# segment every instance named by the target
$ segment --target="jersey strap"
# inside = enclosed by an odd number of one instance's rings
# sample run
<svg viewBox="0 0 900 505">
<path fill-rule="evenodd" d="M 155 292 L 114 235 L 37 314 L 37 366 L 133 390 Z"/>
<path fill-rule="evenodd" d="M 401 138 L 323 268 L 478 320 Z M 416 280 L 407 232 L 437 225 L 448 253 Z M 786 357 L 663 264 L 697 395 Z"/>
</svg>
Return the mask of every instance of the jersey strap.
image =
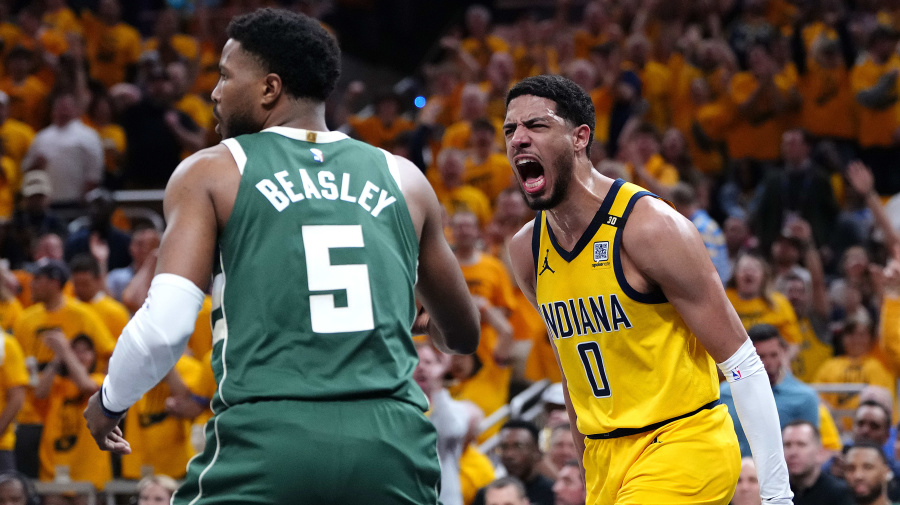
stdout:
<svg viewBox="0 0 900 505">
<path fill-rule="evenodd" d="M 721 404 L 718 398 L 691 412 L 665 420 L 639 428 L 619 428 L 607 433 L 584 435 L 588 438 L 594 440 L 600 440 L 611 439 L 634 435 L 652 431 L 672 422 L 692 416 L 702 411 L 711 409 Z"/>
</svg>

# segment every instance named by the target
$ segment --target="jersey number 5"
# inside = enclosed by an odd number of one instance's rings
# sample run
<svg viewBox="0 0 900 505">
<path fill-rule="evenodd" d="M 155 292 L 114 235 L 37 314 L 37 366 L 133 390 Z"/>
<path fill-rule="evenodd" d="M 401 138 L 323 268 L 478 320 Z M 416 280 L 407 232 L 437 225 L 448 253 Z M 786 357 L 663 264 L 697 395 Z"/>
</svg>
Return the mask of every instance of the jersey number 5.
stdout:
<svg viewBox="0 0 900 505">
<path fill-rule="evenodd" d="M 347 307 L 336 307 L 334 294 L 311 294 L 309 299 L 312 331 L 316 333 L 338 333 L 374 330 L 372 298 L 367 264 L 333 265 L 330 259 L 330 249 L 339 248 L 364 247 L 361 225 L 312 225 L 301 227 L 306 259 L 309 292 L 345 290 L 347 301 Z"/>
<path fill-rule="evenodd" d="M 580 343 L 576 346 L 586 372 L 587 379 L 593 391 L 594 396 L 598 398 L 605 398 L 611 396 L 611 391 L 605 370 L 603 361 L 598 343 L 594 341 Z M 590 358 L 593 354 L 593 359 Z"/>
</svg>

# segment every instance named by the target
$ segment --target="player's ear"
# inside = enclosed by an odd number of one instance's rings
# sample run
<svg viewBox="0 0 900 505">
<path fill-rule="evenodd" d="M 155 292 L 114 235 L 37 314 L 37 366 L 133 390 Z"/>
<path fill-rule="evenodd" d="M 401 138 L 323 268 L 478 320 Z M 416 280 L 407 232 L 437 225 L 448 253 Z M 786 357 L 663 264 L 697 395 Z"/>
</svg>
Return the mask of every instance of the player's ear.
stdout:
<svg viewBox="0 0 900 505">
<path fill-rule="evenodd" d="M 580 125 L 573 130 L 573 136 L 574 146 L 576 151 L 585 150 L 587 147 L 590 140 L 591 130 L 587 125 Z"/>
<path fill-rule="evenodd" d="M 264 81 L 265 86 L 262 98 L 262 105 L 268 107 L 274 104 L 283 92 L 283 84 L 279 75 L 274 73 L 270 73 L 265 76 Z"/>
</svg>

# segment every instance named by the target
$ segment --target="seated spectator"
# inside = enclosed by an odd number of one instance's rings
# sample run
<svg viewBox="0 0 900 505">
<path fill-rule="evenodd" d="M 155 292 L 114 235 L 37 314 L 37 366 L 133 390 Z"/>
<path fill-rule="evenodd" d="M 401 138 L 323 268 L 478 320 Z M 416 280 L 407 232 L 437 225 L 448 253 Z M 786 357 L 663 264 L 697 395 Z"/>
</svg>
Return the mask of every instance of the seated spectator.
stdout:
<svg viewBox="0 0 900 505">
<path fill-rule="evenodd" d="M 785 427 L 782 434 L 784 449 L 795 505 L 851 505 L 853 501 L 851 492 L 846 483 L 823 471 L 820 464 L 823 450 L 819 432 L 813 424 L 802 419 L 788 423 Z"/>
<path fill-rule="evenodd" d="M 758 476 L 755 464 L 752 458 L 748 456 L 741 459 L 741 469 L 733 498 L 729 505 L 761 505 L 761 500 Z"/>
<path fill-rule="evenodd" d="M 728 256 L 724 236 L 721 229 L 718 225 L 700 205 L 696 190 L 689 183 L 679 182 L 672 190 L 670 195 L 672 202 L 678 212 L 691 221 L 700 233 L 706 248 L 723 284 L 731 277 L 731 266 Z"/>
<path fill-rule="evenodd" d="M 160 234 L 155 228 L 148 226 L 146 227 L 139 227 L 134 230 L 129 245 L 129 252 L 132 258 L 132 263 L 127 266 L 111 270 L 107 276 L 107 291 L 115 300 L 122 301 L 122 293 L 135 275 L 141 268 L 151 253 L 159 247 L 160 239 Z"/>
<path fill-rule="evenodd" d="M 892 501 L 888 500 L 888 485 L 892 477 L 892 470 L 885 455 L 879 446 L 869 443 L 862 443 L 845 448 L 845 464 L 844 475 L 854 495 L 854 503 L 861 505 L 890 505 Z"/>
<path fill-rule="evenodd" d="M 780 293 L 773 290 L 771 284 L 772 280 L 768 265 L 762 257 L 751 253 L 744 253 L 736 260 L 733 277 L 727 285 L 726 293 L 746 329 L 761 323 L 771 324 L 777 328 L 780 335 L 792 346 L 800 343 L 801 337 L 796 315 L 789 301 Z"/>
<path fill-rule="evenodd" d="M 90 307 L 100 318 L 106 326 L 113 338 L 118 339 L 130 318 L 130 313 L 122 304 L 111 297 L 103 290 L 104 284 L 101 274 L 101 270 L 98 261 L 93 256 L 86 254 L 79 254 L 74 257 L 70 263 L 71 277 L 71 284 L 76 298 Z"/>
<path fill-rule="evenodd" d="M 100 265 L 103 277 L 110 270 L 128 266 L 132 260 L 129 251 L 130 236 L 113 226 L 111 220 L 116 205 L 110 192 L 102 188 L 98 188 L 87 195 L 89 223 L 70 235 L 66 241 L 65 254 L 67 261 L 71 261 L 77 254 L 92 253 L 92 243 L 98 242 L 105 243 L 109 250 L 107 261 Z"/>
<path fill-rule="evenodd" d="M 530 505 L 531 503 L 522 484 L 517 478 L 510 476 L 505 476 L 491 483 L 481 490 L 484 494 L 483 503 L 486 505 Z"/>
<path fill-rule="evenodd" d="M 49 196 L 52 192 L 52 187 L 49 175 L 43 170 L 34 170 L 24 174 L 22 184 L 20 206 L 13 214 L 12 221 L 15 232 L 15 241 L 25 251 L 29 251 L 33 240 L 49 232 L 64 237 L 67 231 L 65 224 L 50 208 Z"/>
<path fill-rule="evenodd" d="M 539 466 L 541 473 L 552 480 L 556 480 L 567 462 L 579 457 L 575 444 L 570 423 L 554 427 L 551 432 L 548 449 L 544 452 L 544 456 Z"/>
<path fill-rule="evenodd" d="M 871 322 L 866 320 L 852 319 L 846 322 L 838 339 L 842 346 L 845 355 L 833 357 L 821 365 L 814 382 L 823 383 L 860 383 L 881 386 L 891 391 L 892 397 L 896 389 L 896 377 L 872 354 L 878 340 L 874 334 Z M 859 399 L 853 394 L 828 393 L 821 396 L 834 409 L 856 409 Z"/>
<path fill-rule="evenodd" d="M 40 503 L 40 498 L 30 480 L 22 474 L 14 471 L 0 473 L 0 503 L 12 505 L 34 505 Z"/>
<path fill-rule="evenodd" d="M 465 170 L 465 155 L 463 151 L 451 148 L 444 148 L 437 157 L 437 164 L 439 179 L 432 181 L 437 198 L 446 211 L 451 216 L 463 210 L 471 212 L 476 216 L 480 227 L 486 227 L 491 220 L 492 211 L 490 202 L 486 195 L 476 188 L 463 182 L 463 178 Z"/>
<path fill-rule="evenodd" d="M 555 505 L 585 505 L 586 501 L 586 489 L 584 480 L 581 473 L 581 465 L 577 459 L 570 459 L 564 463 L 559 472 L 553 487 L 553 491 L 556 498 Z"/>
<path fill-rule="evenodd" d="M 792 376 L 788 363 L 788 346 L 775 327 L 768 324 L 758 324 L 748 329 L 748 334 L 764 366 L 772 388 L 776 406 L 782 427 L 793 421 L 804 420 L 817 427 L 819 423 L 818 397 L 815 391 Z M 742 455 L 747 456 L 751 454 L 749 444 L 737 416 L 732 416 Z M 728 407 L 730 412 L 735 412 L 734 401 L 728 383 L 723 382 L 720 387 L 721 401 Z"/>
<path fill-rule="evenodd" d="M 397 137 L 402 133 L 412 131 L 415 126 L 412 122 L 401 116 L 402 108 L 400 97 L 392 93 L 386 93 L 374 98 L 374 113 L 367 117 L 353 116 L 347 120 L 352 130 L 350 135 L 371 145 L 385 149 L 392 145 Z"/>
<path fill-rule="evenodd" d="M 137 505 L 149 505 L 170 503 L 172 497 L 178 487 L 178 483 L 173 479 L 165 475 L 153 475 L 155 476 L 145 477 L 138 483 L 138 490 Z"/>
<path fill-rule="evenodd" d="M 510 420 L 505 423 L 500 432 L 500 442 L 498 448 L 501 462 L 509 475 L 520 480 L 524 486 L 526 496 L 531 505 L 553 505 L 555 498 L 552 488 L 554 482 L 540 474 L 537 467 L 542 456 L 538 444 L 538 428 L 531 422 L 519 420 Z M 472 505 L 485 505 L 488 487 L 479 491 Z"/>
<path fill-rule="evenodd" d="M 97 356 L 92 340 L 86 336 L 78 336 L 70 342 L 60 330 L 49 330 L 44 332 L 42 338 L 46 345 L 53 350 L 55 356 L 44 368 L 34 389 L 35 398 L 48 400 L 49 405 L 40 445 L 40 480 L 46 482 L 54 480 L 60 470 L 67 467 L 71 480 L 91 482 L 97 489 L 102 489 L 112 477 L 110 454 L 100 450 L 90 433 L 82 414 L 90 397 L 100 389 L 105 375 L 96 372 Z M 45 496 L 45 505 L 69 504 L 68 499 L 58 495 Z"/>
<path fill-rule="evenodd" d="M 466 403 L 454 400 L 443 386 L 443 379 L 449 364 L 449 357 L 433 348 L 430 343 L 416 343 L 419 358 L 419 362 L 413 373 L 413 378 L 422 389 L 429 401 L 430 409 L 428 415 L 437 430 L 437 445 L 441 468 L 441 480 L 440 501 L 447 505 L 463 505 L 460 483 L 460 459 L 465 446 L 471 411 L 470 406 Z"/>
</svg>

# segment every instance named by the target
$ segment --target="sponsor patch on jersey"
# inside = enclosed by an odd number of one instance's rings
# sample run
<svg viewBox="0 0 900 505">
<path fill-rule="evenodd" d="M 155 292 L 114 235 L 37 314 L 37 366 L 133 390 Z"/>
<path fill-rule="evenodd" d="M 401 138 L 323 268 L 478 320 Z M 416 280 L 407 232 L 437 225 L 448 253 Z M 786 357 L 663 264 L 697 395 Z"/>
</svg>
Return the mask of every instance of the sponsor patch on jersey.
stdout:
<svg viewBox="0 0 900 505">
<path fill-rule="evenodd" d="M 312 153 L 314 161 L 321 163 L 325 162 L 324 161 L 324 156 L 321 150 L 315 148 L 311 148 L 310 151 Z"/>
<path fill-rule="evenodd" d="M 593 247 L 593 256 L 594 262 L 601 262 L 608 261 L 609 241 L 601 241 L 599 242 L 594 242 Z"/>
</svg>

